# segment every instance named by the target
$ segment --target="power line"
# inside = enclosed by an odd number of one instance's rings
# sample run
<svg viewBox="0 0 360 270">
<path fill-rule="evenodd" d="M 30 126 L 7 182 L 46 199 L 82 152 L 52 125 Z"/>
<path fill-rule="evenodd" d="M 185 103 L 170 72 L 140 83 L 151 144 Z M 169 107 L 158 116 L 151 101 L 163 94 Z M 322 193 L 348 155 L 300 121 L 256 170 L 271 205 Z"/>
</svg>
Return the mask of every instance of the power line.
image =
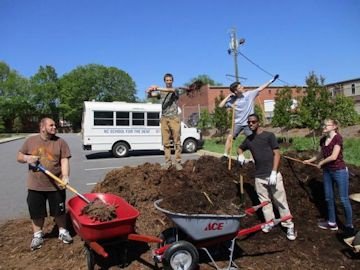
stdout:
<svg viewBox="0 0 360 270">
<path fill-rule="evenodd" d="M 273 77 L 274 77 L 274 74 L 271 73 L 266 70 L 254 62 L 242 53 L 239 50 L 238 53 L 239 54 L 252 64 L 254 65 L 265 73 Z M 278 81 L 280 81 L 287 85 L 289 85 L 291 84 L 279 78 Z"/>
</svg>

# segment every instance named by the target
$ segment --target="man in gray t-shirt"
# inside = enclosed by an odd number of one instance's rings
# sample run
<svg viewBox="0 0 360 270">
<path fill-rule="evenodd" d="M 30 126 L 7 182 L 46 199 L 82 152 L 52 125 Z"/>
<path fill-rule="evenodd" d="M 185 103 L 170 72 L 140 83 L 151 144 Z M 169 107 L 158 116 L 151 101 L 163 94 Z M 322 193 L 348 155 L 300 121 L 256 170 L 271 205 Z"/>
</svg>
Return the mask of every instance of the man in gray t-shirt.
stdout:
<svg viewBox="0 0 360 270">
<path fill-rule="evenodd" d="M 243 86 L 239 82 L 235 82 L 230 85 L 230 89 L 231 93 L 220 102 L 219 107 L 231 108 L 236 111 L 233 112 L 234 119 L 232 119 L 233 123 L 233 128 L 232 133 L 228 134 L 225 146 L 224 154 L 222 159 L 226 160 L 230 153 L 232 141 L 234 138 L 235 140 L 242 130 L 245 136 L 252 135 L 252 133 L 247 124 L 247 119 L 249 115 L 254 113 L 254 102 L 259 93 L 275 81 L 280 75 L 275 75 L 274 78 L 267 82 L 262 85 L 254 90 L 246 91 Z"/>
<path fill-rule="evenodd" d="M 182 170 L 181 159 L 181 153 L 182 151 L 180 134 L 181 136 L 181 123 L 178 110 L 178 100 L 182 90 L 178 89 L 174 89 L 172 85 L 174 79 L 172 74 L 168 73 L 164 75 L 164 81 L 166 86 L 166 90 L 161 90 L 159 94 L 160 96 L 162 107 L 162 115 L 160 121 L 161 127 L 162 141 L 164 148 L 165 162 L 162 166 L 163 169 L 168 169 L 172 166 L 171 155 L 171 140 L 172 138 L 175 148 L 175 166 L 176 170 Z M 147 93 L 150 94 L 154 91 L 158 91 L 158 86 L 154 85 L 148 88 Z"/>
</svg>

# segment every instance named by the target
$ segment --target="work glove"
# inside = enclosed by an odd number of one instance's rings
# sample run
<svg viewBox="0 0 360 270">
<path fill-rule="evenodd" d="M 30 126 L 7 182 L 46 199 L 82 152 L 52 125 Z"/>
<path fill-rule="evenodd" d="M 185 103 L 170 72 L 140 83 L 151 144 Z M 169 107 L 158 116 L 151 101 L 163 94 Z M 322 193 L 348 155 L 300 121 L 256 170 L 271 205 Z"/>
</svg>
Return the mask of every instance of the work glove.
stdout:
<svg viewBox="0 0 360 270">
<path fill-rule="evenodd" d="M 271 81 L 271 83 L 275 82 L 279 77 L 279 76 L 280 75 L 276 74 Z"/>
<path fill-rule="evenodd" d="M 238 163 L 241 165 L 243 165 L 245 162 L 245 158 L 243 154 L 239 154 L 237 158 Z"/>
<path fill-rule="evenodd" d="M 277 180 L 277 173 L 276 171 L 272 171 L 270 176 L 269 179 L 269 185 L 274 185 L 275 187 Z"/>
</svg>

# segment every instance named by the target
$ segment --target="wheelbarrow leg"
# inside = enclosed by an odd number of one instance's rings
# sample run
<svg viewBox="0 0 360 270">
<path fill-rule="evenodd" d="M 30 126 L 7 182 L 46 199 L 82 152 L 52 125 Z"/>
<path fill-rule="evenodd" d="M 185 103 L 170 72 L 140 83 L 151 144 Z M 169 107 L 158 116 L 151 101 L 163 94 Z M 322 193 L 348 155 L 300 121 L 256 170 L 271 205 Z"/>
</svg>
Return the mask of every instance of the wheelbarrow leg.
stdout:
<svg viewBox="0 0 360 270">
<path fill-rule="evenodd" d="M 234 251 L 235 247 L 236 238 L 233 238 L 231 241 L 230 247 L 228 249 L 230 253 L 229 254 L 229 262 L 227 268 L 221 268 L 218 266 L 210 253 L 207 248 L 203 247 L 199 249 L 203 250 L 207 254 L 215 268 L 218 270 L 223 270 L 221 269 L 228 270 L 232 270 L 239 269 L 239 268 L 233 260 Z"/>
</svg>

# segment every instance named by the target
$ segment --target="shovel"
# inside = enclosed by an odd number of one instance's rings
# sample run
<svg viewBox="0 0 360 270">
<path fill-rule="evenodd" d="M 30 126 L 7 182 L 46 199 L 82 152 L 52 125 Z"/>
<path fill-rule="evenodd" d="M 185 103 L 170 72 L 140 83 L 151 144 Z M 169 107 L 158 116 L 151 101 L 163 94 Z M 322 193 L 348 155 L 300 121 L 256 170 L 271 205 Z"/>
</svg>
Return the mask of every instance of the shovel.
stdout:
<svg viewBox="0 0 360 270">
<path fill-rule="evenodd" d="M 39 163 L 37 163 L 34 167 L 40 171 L 44 173 L 50 177 L 55 181 L 59 183 L 60 185 L 64 186 L 68 189 L 74 193 L 87 203 L 89 204 L 91 203 L 86 197 L 79 193 L 79 192 L 69 185 L 64 183 L 60 178 L 56 176 L 45 168 Z"/>
</svg>

